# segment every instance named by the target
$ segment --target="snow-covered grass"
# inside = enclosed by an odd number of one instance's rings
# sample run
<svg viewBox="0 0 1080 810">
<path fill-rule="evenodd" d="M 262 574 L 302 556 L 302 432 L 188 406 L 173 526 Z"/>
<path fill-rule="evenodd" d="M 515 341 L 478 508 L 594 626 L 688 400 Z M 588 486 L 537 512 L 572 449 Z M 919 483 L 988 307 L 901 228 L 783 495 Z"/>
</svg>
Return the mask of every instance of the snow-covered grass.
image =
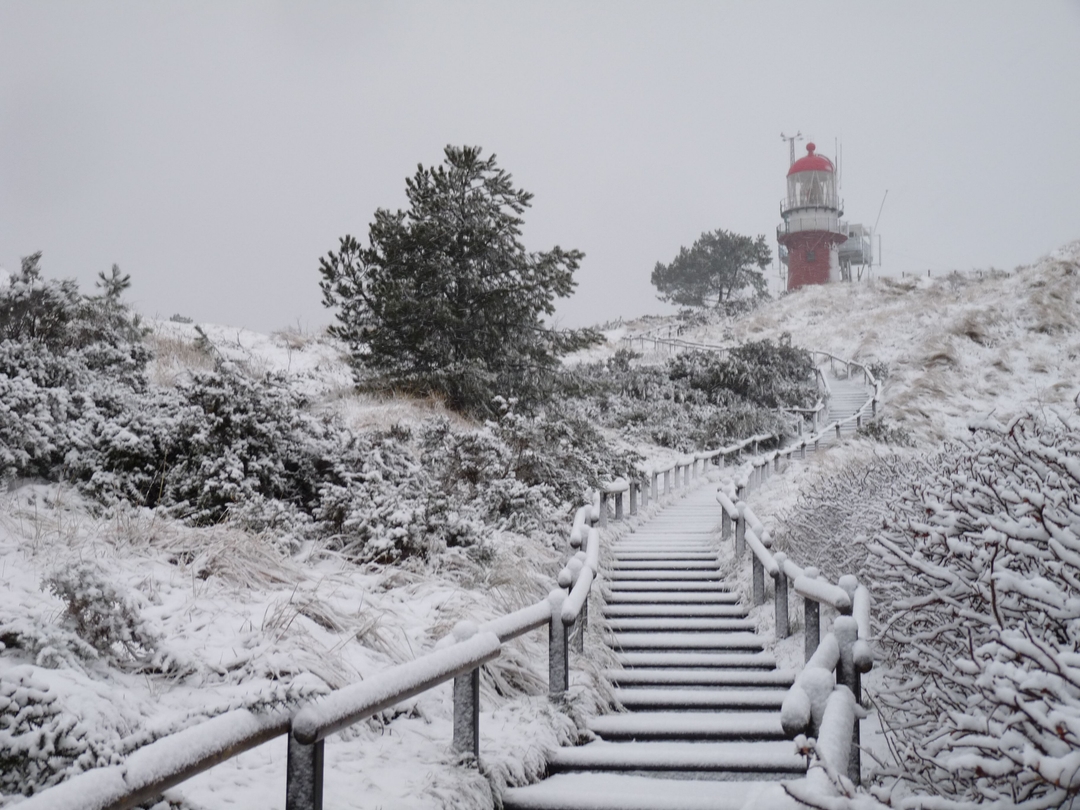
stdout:
<svg viewBox="0 0 1080 810">
<path fill-rule="evenodd" d="M 258 707 L 307 698 L 422 654 L 462 618 L 484 621 L 529 603 L 546 593 L 568 550 L 510 531 L 472 551 L 451 548 L 426 565 L 360 566 L 307 542 L 298 549 L 229 524 L 194 529 L 146 510 L 118 508 L 102 519 L 68 487 L 19 482 L 0 501 L 0 679 L 0 753 L 26 750 L 28 767 L 48 756 L 58 756 L 57 775 L 116 761 L 140 745 L 232 707 Z M 1013 273 L 805 288 L 738 318 L 683 324 L 683 339 L 729 344 L 792 333 L 792 344 L 888 365 L 884 418 L 916 436 L 925 452 L 942 439 L 964 435 L 969 418 L 990 413 L 1003 420 L 1020 411 L 1071 402 L 1079 378 L 1080 241 Z M 546 750 L 575 737 L 574 719 L 607 703 L 595 676 L 604 663 L 588 657 L 576 662 L 570 703 L 557 709 L 546 700 L 546 637 L 541 630 L 513 643 L 483 674 L 481 732 L 484 773 L 462 769 L 449 750 L 452 715 L 448 685 L 431 691 L 331 739 L 327 748 L 327 804 L 346 807 L 480 807 L 489 805 L 500 784 L 528 781 L 542 770 Z M 437 403 L 354 394 L 342 347 L 322 336 L 283 332 L 268 336 L 202 324 L 209 345 L 200 345 L 195 325 L 155 321 L 151 341 L 157 354 L 150 378 L 172 386 L 223 357 L 256 374 L 282 372 L 298 391 L 357 430 L 420 426 L 436 415 L 461 428 L 471 427 Z M 243 755 L 169 792 L 178 806 L 284 806 L 284 742 L 279 740 Z M 141 647 L 88 648 L 63 617 L 69 605 L 45 580 L 89 563 L 132 620 L 123 626 L 137 627 Z M 797 507 L 799 492 L 815 486 L 818 473 L 859 464 L 878 450 L 862 440 L 770 478 L 750 502 L 769 528 Z M 666 319 L 648 319 L 607 330 L 607 342 L 575 360 L 586 363 L 615 353 L 621 338 L 666 324 Z M 36 777 L 5 761 L 0 789 L 7 797 Z M 775 647 L 782 668 L 801 662 L 801 633 Z M 764 630 L 771 621 L 771 604 L 754 610 Z M 594 641 L 604 631 L 601 620 L 589 631 Z M 748 590 L 749 567 L 737 575 Z"/>
</svg>

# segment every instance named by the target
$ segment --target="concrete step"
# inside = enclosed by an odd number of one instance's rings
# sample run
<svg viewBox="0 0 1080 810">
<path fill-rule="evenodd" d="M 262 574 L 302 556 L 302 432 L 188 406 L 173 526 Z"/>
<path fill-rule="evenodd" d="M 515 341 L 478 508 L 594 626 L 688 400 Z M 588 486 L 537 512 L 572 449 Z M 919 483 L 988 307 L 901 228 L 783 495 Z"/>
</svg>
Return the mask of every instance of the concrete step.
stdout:
<svg viewBox="0 0 1080 810">
<path fill-rule="evenodd" d="M 691 686 L 716 688 L 723 687 L 745 687 L 786 689 L 794 683 L 795 673 L 791 671 L 771 669 L 761 669 L 671 668 L 652 667 L 650 668 L 618 669 L 605 670 L 605 677 L 613 684 L 620 688 L 637 687 L 686 687 Z"/>
<path fill-rule="evenodd" d="M 645 561 L 654 560 L 663 562 L 674 561 L 708 561 L 714 564 L 718 563 L 716 551 L 669 552 L 652 550 L 638 551 L 624 551 L 615 546 L 612 556 L 615 561 Z"/>
<path fill-rule="evenodd" d="M 651 688 L 638 687 L 614 689 L 614 697 L 625 709 L 635 711 L 641 710 L 726 711 L 758 710 L 762 711 L 779 710 L 787 690 L 750 688 L 706 689 Z"/>
<path fill-rule="evenodd" d="M 629 571 L 648 570 L 655 571 L 678 570 L 682 571 L 701 570 L 717 571 L 718 565 L 715 557 L 698 559 L 672 558 L 664 559 L 630 559 L 618 558 L 608 567 L 608 571 Z"/>
<path fill-rule="evenodd" d="M 667 570 L 649 569 L 645 570 L 625 569 L 609 569 L 606 574 L 608 580 L 612 582 L 632 581 L 698 581 L 719 580 L 723 577 L 714 565 L 708 569 L 688 570 Z"/>
<path fill-rule="evenodd" d="M 723 652 L 719 653 L 701 652 L 636 651 L 619 653 L 616 657 L 618 663 L 625 668 L 661 668 L 665 669 L 704 668 L 738 669 L 751 668 L 773 669 L 776 665 L 775 657 L 770 653 L 758 652 Z"/>
<path fill-rule="evenodd" d="M 628 604 L 653 604 L 657 605 L 676 604 L 695 604 L 699 605 L 722 604 L 728 605 L 737 603 L 741 600 L 737 594 L 719 587 L 705 591 L 667 590 L 647 590 L 643 588 L 625 588 L 614 589 L 607 599 L 608 606 Z"/>
<path fill-rule="evenodd" d="M 640 711 L 594 717 L 588 723 L 589 730 L 606 740 L 636 740 L 641 741 L 666 740 L 784 740 L 785 736 L 780 721 L 780 713 L 776 711 L 711 712 L 707 711 L 695 712 Z"/>
<path fill-rule="evenodd" d="M 607 580 L 606 585 L 613 591 L 637 591 L 641 592 L 662 591 L 703 592 L 730 591 L 730 587 L 727 583 L 717 580 L 692 580 L 688 581 L 676 580 L 669 581 L 620 579 L 615 581 Z"/>
<path fill-rule="evenodd" d="M 505 810 L 740 810 L 752 797 L 767 789 L 776 789 L 776 783 L 767 781 L 739 781 L 729 782 L 709 780 L 668 779 L 637 775 L 610 773 L 564 773 L 555 775 L 535 785 L 507 790 L 503 798 Z"/>
<path fill-rule="evenodd" d="M 764 649 L 765 641 L 763 637 L 751 632 L 681 632 L 661 633 L 639 632 L 616 632 L 612 634 L 614 646 L 622 651 L 760 651 Z"/>
<path fill-rule="evenodd" d="M 619 617 L 609 619 L 609 629 L 615 633 L 653 631 L 659 635 L 666 635 L 672 632 L 693 632 L 697 633 L 742 631 L 751 632 L 756 629 L 757 623 L 749 618 L 727 617 L 664 617 L 660 618 L 646 617 Z"/>
<path fill-rule="evenodd" d="M 552 772 L 582 771 L 672 771 L 702 774 L 720 771 L 730 771 L 736 773 L 759 773 L 766 772 L 796 775 L 806 773 L 806 758 L 795 753 L 794 742 L 786 741 L 689 743 L 683 742 L 661 742 L 617 743 L 598 741 L 577 747 L 563 748 L 555 752 L 548 764 Z"/>
<path fill-rule="evenodd" d="M 604 616 L 611 618 L 661 618 L 665 617 L 692 618 L 742 618 L 748 615 L 747 610 L 739 604 L 679 604 L 620 603 L 607 605 L 603 611 Z"/>
</svg>

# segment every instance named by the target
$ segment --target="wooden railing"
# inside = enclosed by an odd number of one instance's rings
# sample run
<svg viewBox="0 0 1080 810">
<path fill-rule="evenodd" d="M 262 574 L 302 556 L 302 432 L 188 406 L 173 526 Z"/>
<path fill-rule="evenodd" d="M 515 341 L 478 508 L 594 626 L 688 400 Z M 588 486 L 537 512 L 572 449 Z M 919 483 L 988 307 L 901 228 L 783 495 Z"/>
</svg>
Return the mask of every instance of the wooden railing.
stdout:
<svg viewBox="0 0 1080 810">
<path fill-rule="evenodd" d="M 860 730 L 858 720 L 862 713 L 861 676 L 872 669 L 870 593 L 853 575 L 843 575 L 835 585 L 824 580 L 816 568 L 802 568 L 781 552 L 772 553 L 770 533 L 743 499 L 768 476 L 770 467 L 778 467 L 780 459 L 798 452 L 803 459 L 808 442 L 816 447 L 822 435 L 849 421 L 856 420 L 869 408 L 876 410 L 881 385 L 863 365 L 828 355 L 833 361 L 844 364 L 847 375 L 858 369 L 874 391 L 857 413 L 848 419 L 828 425 L 818 434 L 784 449 L 753 459 L 740 479 L 728 479 L 720 488 L 716 498 L 722 509 L 721 538 L 733 540 L 736 560 L 750 551 L 752 600 L 755 606 L 766 603 L 766 572 L 773 581 L 776 637 L 780 639 L 790 636 L 789 589 L 803 599 L 805 665 L 782 703 L 782 726 L 790 738 L 813 738 L 819 764 L 808 771 L 805 796 L 830 794 L 840 773 L 859 785 L 861 772 Z M 822 639 L 820 605 L 827 605 L 839 614 Z"/>
<path fill-rule="evenodd" d="M 636 514 L 639 494 L 643 507 L 692 483 L 709 459 L 736 453 L 765 436 L 724 448 L 686 456 L 642 469 L 642 477 L 631 482 L 620 480 L 602 488 L 589 503 L 576 511 L 569 538 L 575 551 L 558 575 L 558 586 L 545 599 L 507 615 L 481 624 L 463 620 L 427 654 L 335 691 L 293 712 L 282 710 L 263 713 L 243 709 L 229 712 L 140 748 L 122 764 L 90 770 L 25 800 L 19 807 L 34 810 L 127 810 L 214 766 L 280 736 L 288 735 L 286 810 L 317 810 L 322 807 L 324 738 L 447 681 L 453 680 L 453 749 L 470 761 L 479 763 L 479 667 L 499 656 L 502 644 L 531 631 L 548 626 L 549 698 L 562 701 L 569 685 L 569 649 L 583 650 L 588 617 L 588 597 L 599 567 L 600 528 L 608 524 L 608 499 L 615 498 L 615 520 L 623 519 L 622 496 L 630 492 L 630 514 Z"/>
</svg>

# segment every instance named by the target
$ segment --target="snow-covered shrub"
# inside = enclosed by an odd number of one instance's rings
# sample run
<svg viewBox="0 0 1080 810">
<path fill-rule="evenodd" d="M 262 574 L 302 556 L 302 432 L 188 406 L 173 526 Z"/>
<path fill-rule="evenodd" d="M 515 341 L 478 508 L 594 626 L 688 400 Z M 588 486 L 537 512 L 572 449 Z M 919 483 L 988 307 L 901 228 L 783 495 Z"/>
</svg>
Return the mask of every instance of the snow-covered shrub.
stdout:
<svg viewBox="0 0 1080 810">
<path fill-rule="evenodd" d="M 898 426 L 889 425 L 884 418 L 879 417 L 864 423 L 857 431 L 857 435 L 881 443 L 899 447 L 915 447 L 915 441 L 910 432 L 903 428 Z"/>
<path fill-rule="evenodd" d="M 812 407 L 817 396 L 812 357 L 806 350 L 791 345 L 790 335 L 785 333 L 776 344 L 769 339 L 744 343 L 723 353 L 696 351 L 680 353 L 670 363 L 669 374 L 674 381 L 684 380 L 691 389 L 704 392 L 710 401 L 725 406 L 727 397 L 733 395 L 763 408 Z"/>
<path fill-rule="evenodd" d="M 884 688 L 878 698 L 885 711 L 887 733 L 898 762 L 894 772 L 918 791 L 960 801 L 993 802 L 1000 807 L 1072 807 L 1080 794 L 1080 420 L 1074 415 L 1020 417 L 1006 428 L 991 426 L 978 430 L 968 447 L 955 447 L 944 458 L 939 472 L 924 477 L 900 506 L 897 517 L 874 538 L 870 567 L 883 628 L 881 641 L 886 663 Z"/>
<path fill-rule="evenodd" d="M 29 795 L 59 782 L 69 774 L 115 763 L 116 759 L 103 739 L 69 713 L 63 711 L 55 694 L 48 685 L 35 678 L 31 666 L 18 666 L 0 672 L 0 797 L 13 794 Z"/>
<path fill-rule="evenodd" d="M 119 663 L 144 662 L 154 653 L 158 642 L 158 636 L 142 618 L 139 599 L 133 594 L 124 591 L 109 581 L 102 567 L 88 561 L 82 561 L 60 567 L 41 583 L 65 603 L 66 607 L 62 620 L 84 641 L 100 653 Z"/>
<path fill-rule="evenodd" d="M 709 352 L 685 352 L 660 365 L 636 365 L 632 362 L 637 355 L 622 349 L 606 361 L 580 365 L 562 376 L 559 393 L 572 402 L 563 404 L 595 424 L 625 432 L 627 437 L 685 451 L 722 444 L 759 433 L 785 433 L 791 422 L 775 410 L 778 406 L 812 407 L 817 395 L 809 354 L 784 340 L 777 344 L 767 341 L 743 344 L 726 355 Z"/>
<path fill-rule="evenodd" d="M 800 565 L 817 567 L 826 578 L 835 583 L 841 575 L 860 574 L 868 556 L 866 538 L 881 530 L 892 515 L 896 501 L 911 490 L 912 482 L 928 473 L 933 468 L 921 456 L 911 453 L 875 452 L 848 459 L 837 468 L 829 467 L 814 475 L 800 491 L 798 501 L 780 515 L 773 535 L 774 547 L 785 552 Z"/>
</svg>

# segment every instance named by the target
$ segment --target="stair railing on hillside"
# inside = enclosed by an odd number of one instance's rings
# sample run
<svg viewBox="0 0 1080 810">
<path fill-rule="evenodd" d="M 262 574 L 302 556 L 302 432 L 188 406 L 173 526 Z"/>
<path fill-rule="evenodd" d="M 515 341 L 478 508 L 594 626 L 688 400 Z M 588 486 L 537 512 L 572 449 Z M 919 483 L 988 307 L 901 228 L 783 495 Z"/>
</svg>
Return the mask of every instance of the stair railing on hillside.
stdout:
<svg viewBox="0 0 1080 810">
<path fill-rule="evenodd" d="M 790 636 L 789 589 L 803 599 L 805 665 L 782 703 L 782 727 L 792 740 L 800 735 L 816 739 L 815 747 L 821 767 L 807 774 L 814 791 L 829 791 L 836 774 L 844 774 L 854 783 L 859 785 L 861 772 L 860 728 L 857 719 L 862 713 L 861 676 L 872 669 L 870 609 L 870 593 L 854 576 L 846 575 L 835 586 L 822 578 L 817 568 L 802 568 L 781 552 L 772 553 L 769 532 L 747 504 L 741 499 L 753 485 L 752 472 L 737 483 L 730 480 L 718 489 L 717 500 L 722 509 L 721 539 L 733 539 L 735 559 L 741 559 L 749 548 L 752 571 L 752 599 L 755 606 L 766 603 L 766 572 L 773 581 L 776 637 L 780 639 Z M 839 614 L 828 633 L 822 639 L 820 606 L 825 604 Z"/>
<path fill-rule="evenodd" d="M 615 495 L 615 519 L 622 519 L 622 496 L 629 491 L 631 513 L 637 513 L 636 493 L 647 506 L 650 487 L 641 487 L 642 479 L 651 483 L 651 499 L 656 502 L 662 495 L 655 489 L 660 475 L 664 476 L 663 498 L 688 485 L 710 458 L 733 455 L 752 443 L 774 437 L 761 436 L 724 448 L 686 456 L 646 469 L 641 481 L 617 481 L 600 489 L 590 503 L 576 510 L 569 541 L 576 550 L 558 576 L 558 587 L 537 603 L 485 623 L 461 622 L 430 653 L 333 692 L 294 712 L 282 710 L 260 713 L 244 709 L 232 711 L 153 742 L 132 753 L 123 764 L 93 769 L 33 796 L 19 805 L 27 810 L 126 810 L 146 801 L 212 767 L 278 737 L 288 735 L 286 810 L 317 810 L 322 807 L 323 741 L 327 736 L 436 686 L 453 679 L 454 712 L 452 749 L 479 762 L 479 667 L 499 656 L 503 643 L 547 625 L 549 640 L 549 697 L 561 701 L 569 686 L 569 649 L 583 650 L 589 595 L 599 567 L 600 528 L 607 525 L 607 499 Z"/>
</svg>

